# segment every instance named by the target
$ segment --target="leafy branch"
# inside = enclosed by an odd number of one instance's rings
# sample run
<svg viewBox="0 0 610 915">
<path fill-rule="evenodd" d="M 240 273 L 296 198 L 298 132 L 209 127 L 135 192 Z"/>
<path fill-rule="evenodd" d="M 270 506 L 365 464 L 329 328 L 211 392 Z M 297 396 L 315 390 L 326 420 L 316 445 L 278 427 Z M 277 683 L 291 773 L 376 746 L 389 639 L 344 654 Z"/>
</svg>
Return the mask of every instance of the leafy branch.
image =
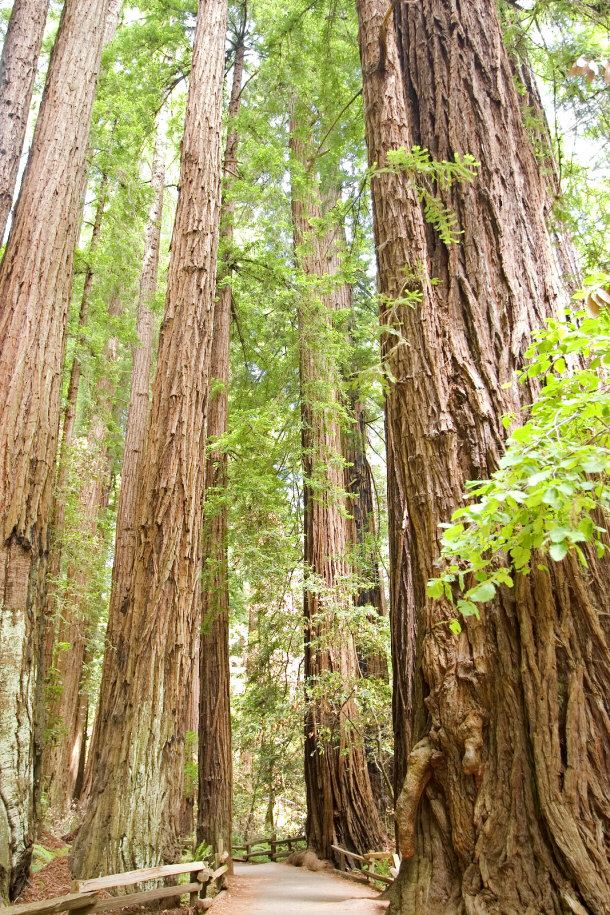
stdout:
<svg viewBox="0 0 610 915">
<path fill-rule="evenodd" d="M 558 563 L 572 551 L 584 567 L 588 566 L 584 545 L 591 545 L 600 557 L 605 551 L 607 531 L 603 520 L 610 509 L 610 388 L 608 373 L 610 362 L 610 313 L 605 307 L 594 317 L 583 311 L 566 314 L 565 320 L 548 320 L 546 328 L 536 333 L 527 354 L 530 363 L 520 374 L 521 384 L 530 378 L 546 377 L 539 397 L 528 409 L 528 419 L 512 432 L 497 472 L 488 480 L 467 483 L 468 505 L 457 510 L 443 531 L 441 559 L 444 565 L 443 573 L 428 583 L 429 597 L 454 602 L 463 616 L 478 615 L 478 605 L 492 599 L 500 585 L 513 586 L 514 573 L 529 574 L 533 562 L 546 555 Z M 609 277 L 597 277 L 594 289 L 608 284 Z M 516 417 L 509 415 L 503 418 L 504 426 L 510 427 Z M 579 298 L 589 299 L 591 289 L 579 294 Z"/>
</svg>

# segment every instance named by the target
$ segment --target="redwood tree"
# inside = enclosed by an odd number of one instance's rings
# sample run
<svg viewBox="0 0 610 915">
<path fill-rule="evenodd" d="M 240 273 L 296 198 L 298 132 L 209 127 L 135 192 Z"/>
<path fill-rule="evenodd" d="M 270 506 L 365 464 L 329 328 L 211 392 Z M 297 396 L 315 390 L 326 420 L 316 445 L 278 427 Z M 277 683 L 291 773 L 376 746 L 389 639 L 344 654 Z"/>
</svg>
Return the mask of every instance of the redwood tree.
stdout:
<svg viewBox="0 0 610 915">
<path fill-rule="evenodd" d="M 123 608 L 131 585 L 136 545 L 136 527 L 138 523 L 139 493 L 144 464 L 144 457 L 148 425 L 151 370 L 154 336 L 154 316 L 150 306 L 157 287 L 165 174 L 165 157 L 164 120 L 160 118 L 152 164 L 151 187 L 153 194 L 150 204 L 145 232 L 144 252 L 140 277 L 136 329 L 138 341 L 134 347 L 130 387 L 130 393 L 121 470 L 121 485 L 117 508 L 116 537 L 106 641 L 111 651 L 106 663 L 112 661 L 112 646 L 116 645 L 125 617 Z M 99 715 L 95 725 L 91 748 L 93 755 L 97 750 Z M 103 678 L 102 688 L 110 687 L 110 681 Z"/>
<path fill-rule="evenodd" d="M 67 0 L 64 6 L 28 162 L 0 274 L 0 601 L 3 609 L 0 619 L 0 724 L 2 792 L 0 802 L 0 898 L 18 892 L 27 874 L 33 841 L 36 764 L 40 754 L 42 619 L 46 557 L 59 418 L 59 402 L 66 316 L 71 289 L 72 267 L 84 181 L 87 138 L 101 55 L 107 0 Z"/>
<path fill-rule="evenodd" d="M 165 312 L 161 333 L 138 510 L 138 535 L 130 587 L 119 609 L 122 619 L 112 644 L 107 644 L 98 716 L 97 740 L 90 756 L 91 775 L 87 809 L 72 851 L 73 870 L 81 876 L 120 871 L 176 858 L 183 779 L 185 727 L 199 619 L 201 554 L 200 549 L 208 390 L 220 204 L 221 126 L 226 0 L 201 0 L 199 5 L 182 148 L 180 190 L 173 236 Z"/>
<path fill-rule="evenodd" d="M 610 821 L 608 693 L 610 685 L 609 619 L 601 613 L 608 589 L 608 570 L 593 561 L 587 574 L 571 559 L 535 571 L 486 606 L 479 621 L 469 617 L 459 638 L 448 630 L 451 608 L 426 596 L 426 581 L 435 574 L 439 550 L 439 527 L 462 501 L 465 480 L 487 476 L 495 469 L 504 444 L 502 413 L 516 411 L 534 391 L 518 387 L 513 372 L 521 364 L 531 329 L 560 306 L 554 259 L 545 222 L 545 184 L 528 137 L 493 3 L 482 0 L 430 0 L 398 6 L 395 23 L 379 0 L 358 0 L 369 162 L 385 166 L 389 150 L 418 144 L 442 161 L 470 153 L 481 164 L 472 184 L 430 189 L 457 215 L 458 243 L 447 244 L 424 219 L 414 183 L 423 178 L 389 171 L 372 179 L 382 323 L 392 327 L 383 344 L 391 375 L 387 403 L 388 457 L 398 775 L 404 782 L 396 812 L 403 865 L 393 891 L 393 911 L 457 912 L 607 912 L 610 886 L 607 838 Z"/>
<path fill-rule="evenodd" d="M 304 490 L 304 541 L 305 587 L 304 593 L 306 710 L 305 723 L 305 775 L 307 799 L 307 843 L 322 858 L 333 858 L 333 843 L 361 852 L 381 847 L 383 831 L 372 794 L 363 743 L 354 735 L 360 715 L 350 687 L 359 676 L 357 652 L 353 633 L 339 621 L 352 602 L 341 436 L 341 409 L 339 387 L 339 368 L 332 356 L 333 312 L 348 306 L 346 285 L 336 281 L 331 292 L 323 292 L 325 282 L 338 272 L 338 230 L 335 225 L 325 233 L 313 228 L 322 215 L 319 187 L 312 177 L 308 153 L 314 147 L 305 127 L 293 114 L 290 139 L 292 194 L 292 218 L 296 261 L 305 278 L 299 298 L 298 312 Z M 340 701 L 327 695 L 335 689 L 338 680 L 349 695 Z"/>
<path fill-rule="evenodd" d="M 210 449 L 206 458 L 206 493 L 213 497 L 204 515 L 203 542 L 202 625 L 199 649 L 200 683 L 199 702 L 197 842 L 211 845 L 215 853 L 223 852 L 231 853 L 232 829 L 232 766 L 229 651 L 229 594 L 227 540 L 227 456 L 216 449 Z M 208 425 L 209 439 L 215 439 L 227 432 L 231 306 L 230 265 L 223 263 L 219 272 L 219 283 L 214 310 L 214 324 L 210 376 L 217 390 L 212 393 Z M 234 120 L 239 112 L 245 49 L 245 17 L 236 43 L 231 94 L 228 111 L 229 125 L 224 157 L 224 191 L 221 236 L 226 248 L 225 255 L 230 264 L 234 211 L 231 189 L 237 168 L 238 135 Z M 213 505 L 214 496 L 219 497 L 219 504 Z"/>
<path fill-rule="evenodd" d="M 0 243 L 2 242 L 12 202 L 25 135 L 37 64 L 48 12 L 49 0 L 16 0 L 13 6 L 0 58 Z"/>
</svg>

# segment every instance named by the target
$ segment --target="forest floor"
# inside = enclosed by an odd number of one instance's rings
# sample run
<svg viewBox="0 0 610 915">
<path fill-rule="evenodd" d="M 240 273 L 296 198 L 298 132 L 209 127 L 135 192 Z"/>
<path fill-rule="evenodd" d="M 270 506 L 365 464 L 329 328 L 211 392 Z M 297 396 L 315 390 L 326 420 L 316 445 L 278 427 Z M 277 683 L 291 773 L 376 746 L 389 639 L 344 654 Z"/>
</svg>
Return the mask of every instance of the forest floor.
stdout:
<svg viewBox="0 0 610 915">
<path fill-rule="evenodd" d="M 380 899 L 378 891 L 331 870 L 310 871 L 305 867 L 295 867 L 285 863 L 245 864 L 235 863 L 235 874 L 230 878 L 228 891 L 219 898 L 212 908 L 214 915 L 310 915 L 384 915 L 388 903 Z M 17 902 L 22 903 L 38 901 L 70 893 L 71 879 L 67 856 L 69 845 L 46 832 L 41 838 L 35 854 L 35 869 Z M 150 909 L 127 905 L 115 915 L 150 915 Z M 195 910 L 186 908 L 158 910 L 153 915 L 194 915 Z M 51 860 L 43 861 L 51 854 L 55 855 Z"/>
<path fill-rule="evenodd" d="M 312 872 L 304 868 L 298 868 L 285 864 L 267 863 L 263 864 L 235 864 L 235 874 L 230 881 L 228 893 L 213 906 L 213 915 L 299 915 L 304 912 L 310 915 L 382 915 L 389 903 L 379 899 L 379 893 L 367 886 L 329 871 Z"/>
</svg>

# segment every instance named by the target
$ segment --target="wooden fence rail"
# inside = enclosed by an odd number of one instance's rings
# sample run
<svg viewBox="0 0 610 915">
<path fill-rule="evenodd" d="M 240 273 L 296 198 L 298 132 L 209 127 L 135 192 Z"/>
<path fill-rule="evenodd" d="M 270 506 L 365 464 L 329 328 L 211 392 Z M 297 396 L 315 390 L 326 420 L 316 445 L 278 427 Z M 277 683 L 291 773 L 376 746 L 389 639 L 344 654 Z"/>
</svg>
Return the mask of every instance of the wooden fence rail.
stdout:
<svg viewBox="0 0 610 915">
<path fill-rule="evenodd" d="M 391 853 L 381 852 L 371 852 L 360 855 L 346 850 L 333 844 L 331 848 L 338 853 L 345 857 L 350 858 L 362 864 L 361 872 L 366 880 L 376 880 L 387 885 L 393 883 L 395 877 L 375 872 L 375 862 L 379 860 L 385 860 L 392 861 L 396 867 L 397 862 L 397 856 Z M 394 872 L 397 868 L 395 867 L 390 869 Z"/>
<path fill-rule="evenodd" d="M 271 836 L 252 840 L 244 844 L 237 844 L 232 846 L 233 852 L 240 851 L 246 852 L 242 855 L 233 854 L 233 860 L 237 862 L 247 862 L 258 857 L 268 857 L 273 861 L 281 860 L 289 856 L 295 850 L 294 845 L 299 842 L 306 842 L 306 837 L 301 835 L 284 839 L 278 839 L 276 833 Z M 253 851 L 254 846 L 268 845 L 269 849 L 261 849 Z"/>
<path fill-rule="evenodd" d="M 227 865 L 223 864 L 213 870 L 202 861 L 197 861 L 151 868 L 146 868 L 121 874 L 81 881 L 75 881 L 73 885 L 74 893 L 50 899 L 0 908 L 0 915 L 51 915 L 55 913 L 67 911 L 80 915 L 90 915 L 88 913 L 109 912 L 133 905 L 142 905 L 162 899 L 178 899 L 188 893 L 190 905 L 194 906 L 198 896 L 205 886 L 221 877 L 227 870 Z M 159 887 L 151 890 L 104 898 L 99 897 L 99 890 L 114 889 L 161 878 L 174 877 L 186 873 L 191 874 L 191 883 Z M 205 900 L 211 904 L 212 900 Z"/>
</svg>

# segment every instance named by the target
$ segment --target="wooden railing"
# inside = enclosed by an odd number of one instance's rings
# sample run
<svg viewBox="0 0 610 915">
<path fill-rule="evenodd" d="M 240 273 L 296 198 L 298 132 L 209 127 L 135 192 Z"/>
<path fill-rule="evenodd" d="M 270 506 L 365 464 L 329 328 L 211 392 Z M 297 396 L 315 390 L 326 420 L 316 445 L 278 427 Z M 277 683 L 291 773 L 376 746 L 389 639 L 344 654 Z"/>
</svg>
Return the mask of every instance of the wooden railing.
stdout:
<svg viewBox="0 0 610 915">
<path fill-rule="evenodd" d="M 371 852 L 360 855 L 346 850 L 336 845 L 331 845 L 332 849 L 343 856 L 359 862 L 362 866 L 360 872 L 367 881 L 372 880 L 376 880 L 387 885 L 392 884 L 400 866 L 400 861 L 397 855 L 389 852 Z M 376 862 L 384 860 L 392 863 L 389 868 L 391 876 L 375 872 Z"/>
<path fill-rule="evenodd" d="M 293 846 L 300 842 L 306 842 L 305 834 L 284 839 L 278 839 L 276 833 L 271 836 L 252 840 L 244 844 L 237 844 L 232 846 L 233 852 L 233 861 L 240 862 L 247 862 L 258 857 L 268 857 L 273 861 L 282 860 L 290 855 L 295 849 Z M 269 849 L 257 849 L 262 845 L 268 845 Z M 240 855 L 235 853 L 237 852 L 244 852 Z M 255 846 L 257 850 L 252 851 Z"/>
<path fill-rule="evenodd" d="M 142 869 L 73 883 L 73 893 L 54 898 L 0 908 L 0 915 L 53 915 L 53 913 L 68 911 L 83 915 L 90 913 L 107 912 L 133 905 L 141 905 L 167 898 L 179 899 L 182 895 L 189 894 L 189 905 L 194 906 L 200 892 L 212 882 L 222 876 L 227 870 L 227 865 L 223 864 L 213 870 L 203 861 L 190 862 Z M 178 876 L 186 873 L 190 874 L 190 882 L 186 884 L 164 886 L 149 890 L 104 898 L 100 898 L 99 891 L 129 886 L 158 879 Z M 211 905 L 212 900 L 201 900 Z"/>
</svg>

